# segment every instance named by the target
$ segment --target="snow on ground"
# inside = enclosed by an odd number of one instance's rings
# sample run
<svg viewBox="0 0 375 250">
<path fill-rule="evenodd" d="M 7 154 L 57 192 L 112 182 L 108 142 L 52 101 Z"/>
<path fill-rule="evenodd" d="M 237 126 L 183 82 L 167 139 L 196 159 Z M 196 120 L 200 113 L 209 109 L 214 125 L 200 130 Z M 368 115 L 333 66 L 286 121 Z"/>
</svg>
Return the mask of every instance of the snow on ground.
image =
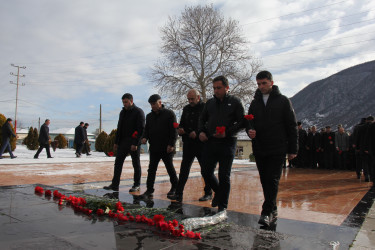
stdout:
<svg viewBox="0 0 375 250">
<path fill-rule="evenodd" d="M 2 155 L 6 158 L 0 159 L 0 164 L 9 164 L 13 165 L 41 163 L 45 164 L 54 163 L 73 163 L 96 162 L 114 162 L 115 157 L 110 157 L 106 156 L 103 152 L 92 151 L 90 156 L 83 154 L 79 159 L 75 155 L 75 149 L 58 149 L 54 152 L 51 147 L 51 156 L 55 158 L 47 159 L 46 153 L 45 149 L 41 152 L 38 159 L 33 158 L 37 150 L 29 150 L 23 145 L 17 145 L 17 149 L 12 153 L 18 157 L 14 159 L 10 159 L 8 152 Z M 233 164 L 253 164 L 247 159 L 239 160 L 241 159 L 235 159 Z M 146 153 L 141 155 L 141 160 L 149 160 L 149 155 L 150 154 Z M 181 157 L 174 157 L 175 160 L 181 160 Z"/>
</svg>

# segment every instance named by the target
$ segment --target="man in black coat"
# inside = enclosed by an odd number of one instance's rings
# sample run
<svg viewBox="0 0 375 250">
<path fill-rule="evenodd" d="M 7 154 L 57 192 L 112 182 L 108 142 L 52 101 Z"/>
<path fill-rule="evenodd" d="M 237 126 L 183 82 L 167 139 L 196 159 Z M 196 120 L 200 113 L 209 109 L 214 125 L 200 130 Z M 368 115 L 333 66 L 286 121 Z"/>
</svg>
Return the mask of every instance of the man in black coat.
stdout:
<svg viewBox="0 0 375 250">
<path fill-rule="evenodd" d="M 258 223 L 264 226 L 268 226 L 277 219 L 277 207 L 276 202 L 279 182 L 286 153 L 289 161 L 295 158 L 297 154 L 298 144 L 298 135 L 296 117 L 290 100 L 285 96 L 281 94 L 278 87 L 274 84 L 272 74 L 267 71 L 262 71 L 257 74 L 256 79 L 258 87 L 253 100 L 250 105 L 248 115 L 252 115 L 253 119 L 247 124 L 247 132 L 252 141 L 254 154 L 263 190 L 264 198 L 261 215 Z"/>
<path fill-rule="evenodd" d="M 318 166 L 318 160 L 319 153 L 321 149 L 321 136 L 319 132 L 317 132 L 316 127 L 317 126 L 313 126 L 312 125 L 311 130 L 308 134 L 307 140 L 306 147 L 308 154 L 309 167 L 312 168 L 317 168 Z"/>
<path fill-rule="evenodd" d="M 75 129 L 74 144 L 75 142 L 76 148 L 76 157 L 81 157 L 81 151 L 82 153 L 83 146 L 85 142 L 85 133 L 83 127 L 84 126 L 84 122 L 80 122 L 80 123 Z"/>
<path fill-rule="evenodd" d="M 366 118 L 366 122 L 363 125 L 359 126 L 358 135 L 356 141 L 356 148 L 359 150 L 362 163 L 362 167 L 364 176 L 365 178 L 365 182 L 370 182 L 370 171 L 369 171 L 373 164 L 370 149 L 371 149 L 370 130 L 371 125 L 374 121 L 374 116 L 370 116 Z"/>
<path fill-rule="evenodd" d="M 50 153 L 50 146 L 49 141 L 50 143 L 49 132 L 49 128 L 50 120 L 48 119 L 46 119 L 44 124 L 41 126 L 39 136 L 39 140 L 38 138 L 39 144 L 39 148 L 34 156 L 34 159 L 38 159 L 38 157 L 40 153 L 43 149 L 44 148 L 46 149 L 47 157 L 48 158 L 53 158 Z"/>
<path fill-rule="evenodd" d="M 136 106 L 133 101 L 133 96 L 129 93 L 125 93 L 122 97 L 123 108 L 120 113 L 117 128 L 114 147 L 114 151 L 117 151 L 114 167 L 114 173 L 112 182 L 109 186 L 105 186 L 104 189 L 118 191 L 123 164 L 128 154 L 130 154 L 134 171 L 134 182 L 132 187 L 128 192 L 135 192 L 140 190 L 141 175 L 140 152 L 141 147 L 140 142 L 141 135 L 143 134 L 145 123 L 145 116 L 143 110 Z"/>
<path fill-rule="evenodd" d="M 89 126 L 89 124 L 87 123 L 85 123 L 83 128 L 84 130 L 85 141 L 84 144 L 84 151 L 88 157 L 89 156 L 92 155 L 88 152 L 90 152 L 89 145 L 90 147 L 88 139 L 87 130 Z"/>
<path fill-rule="evenodd" d="M 203 143 L 205 141 L 203 171 L 204 179 L 208 182 L 210 186 L 215 193 L 212 203 L 212 207 L 218 206 L 218 213 L 227 209 L 230 191 L 230 177 L 232 165 L 235 154 L 237 139 L 237 132 L 243 128 L 244 116 L 244 109 L 240 99 L 229 94 L 229 83 L 227 78 L 223 76 L 217 76 L 213 80 L 214 97 L 208 100 L 203 110 L 199 120 L 199 138 Z M 219 167 L 218 180 L 214 173 L 217 163 L 219 163 Z"/>
<path fill-rule="evenodd" d="M 162 103 L 161 98 L 158 94 L 153 94 L 148 100 L 151 106 L 152 111 L 146 116 L 146 123 L 141 142 L 145 145 L 148 141 L 150 146 L 149 150 L 150 160 L 148 169 L 147 184 L 147 189 L 142 196 L 144 198 L 149 198 L 153 196 L 154 190 L 154 183 L 155 181 L 157 168 L 160 160 L 163 160 L 169 176 L 171 184 L 171 188 L 166 197 L 174 196 L 178 181 L 175 169 L 173 163 L 173 156 L 175 148 L 175 144 L 177 139 L 177 131 L 175 127 L 176 121 L 176 117 L 173 111 L 165 108 Z"/>
<path fill-rule="evenodd" d="M 178 130 L 178 134 L 182 136 L 183 146 L 183 153 L 181 165 L 180 169 L 179 180 L 176 190 L 176 194 L 170 199 L 181 202 L 183 198 L 183 191 L 189 175 L 191 167 L 193 163 L 195 157 L 196 157 L 201 167 L 201 173 L 203 177 L 202 167 L 203 161 L 202 157 L 203 143 L 199 140 L 198 131 L 198 124 L 200 115 L 202 112 L 205 104 L 201 101 L 200 96 L 198 90 L 192 89 L 187 92 L 187 97 L 189 104 L 184 107 L 183 110 Z M 204 195 L 198 199 L 200 201 L 206 201 L 212 199 L 212 191 L 208 183 L 205 180 Z"/>
<path fill-rule="evenodd" d="M 11 127 L 12 118 L 8 118 L 2 127 L 2 142 L 0 150 L 0 159 L 4 158 L 2 156 L 3 152 L 4 154 L 5 149 L 7 149 L 10 155 L 11 159 L 13 159 L 17 157 L 18 156 L 14 156 L 11 149 L 10 141 L 10 137 L 12 136 L 17 137 L 13 131 L 13 130 Z"/>
<path fill-rule="evenodd" d="M 330 126 L 326 126 L 326 128 L 325 133 L 322 134 L 322 138 L 321 144 L 322 148 L 321 149 L 323 156 L 324 163 L 324 167 L 328 169 L 334 169 L 335 165 L 334 160 L 336 150 L 335 145 L 335 133 L 331 131 L 331 127 Z"/>
</svg>

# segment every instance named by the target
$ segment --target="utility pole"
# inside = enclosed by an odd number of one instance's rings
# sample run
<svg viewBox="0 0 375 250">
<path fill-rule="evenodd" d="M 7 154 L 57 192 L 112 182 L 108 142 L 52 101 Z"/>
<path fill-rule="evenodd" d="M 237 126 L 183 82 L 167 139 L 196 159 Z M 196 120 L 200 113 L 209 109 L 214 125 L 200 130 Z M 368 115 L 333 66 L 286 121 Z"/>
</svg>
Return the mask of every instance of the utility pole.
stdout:
<svg viewBox="0 0 375 250">
<path fill-rule="evenodd" d="M 100 117 L 99 122 L 100 120 L 99 129 L 99 135 L 102 131 L 102 107 L 100 103 Z"/>
<path fill-rule="evenodd" d="M 17 83 L 15 83 L 12 81 L 10 81 L 11 84 L 15 84 L 17 86 L 16 91 L 16 99 L 15 116 L 15 123 L 14 128 L 15 126 L 15 133 L 17 129 L 17 114 L 18 98 L 19 81 L 19 77 L 25 77 L 25 75 L 20 75 L 20 68 L 25 69 L 26 69 L 26 66 L 19 66 L 12 64 L 10 65 L 17 68 L 17 75 L 16 75 L 12 72 L 9 74 L 17 76 Z M 20 85 L 24 86 L 25 84 L 23 83 Z"/>
</svg>

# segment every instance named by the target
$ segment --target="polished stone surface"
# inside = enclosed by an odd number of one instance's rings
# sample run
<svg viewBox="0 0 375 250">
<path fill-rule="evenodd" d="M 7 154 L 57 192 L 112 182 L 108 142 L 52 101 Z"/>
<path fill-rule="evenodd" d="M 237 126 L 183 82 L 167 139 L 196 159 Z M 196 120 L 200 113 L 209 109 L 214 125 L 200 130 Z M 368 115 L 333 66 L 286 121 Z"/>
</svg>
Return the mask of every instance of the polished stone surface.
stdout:
<svg viewBox="0 0 375 250">
<path fill-rule="evenodd" d="M 282 177 L 278 202 L 279 214 L 278 224 L 268 229 L 260 228 L 258 222 L 263 197 L 258 174 L 255 166 L 234 166 L 231 178 L 232 186 L 228 210 L 228 222 L 209 229 L 194 230 L 202 232 L 202 240 L 171 237 L 155 228 L 133 222 L 119 223 L 108 218 L 98 220 L 83 214 L 74 212 L 70 207 L 58 206 L 56 201 L 34 194 L 34 185 L 0 186 L 0 238 L 2 249 L 177 249 L 332 249 L 332 245 L 339 243 L 340 249 L 348 249 L 353 242 L 372 204 L 375 194 L 374 189 L 370 190 L 372 184 L 357 180 L 354 172 L 345 171 L 298 169 L 285 169 Z M 140 192 L 129 195 L 128 191 L 131 186 L 131 179 L 124 179 L 121 184 L 119 193 L 110 193 L 100 187 L 109 182 L 107 178 L 90 182 L 58 182 L 53 185 L 52 177 L 43 185 L 50 185 L 51 189 L 58 188 L 65 194 L 87 194 L 101 197 L 105 196 L 118 197 L 122 202 L 154 208 L 166 208 L 183 217 L 197 217 L 214 215 L 218 209 L 210 207 L 210 202 L 199 202 L 198 198 L 203 194 L 203 182 L 199 174 L 199 167 L 193 170 L 185 189 L 183 204 L 172 202 L 165 197 L 171 187 L 164 169 L 160 166 L 156 186 L 153 200 L 142 200 L 137 196 L 146 189 L 143 184 Z"/>
</svg>

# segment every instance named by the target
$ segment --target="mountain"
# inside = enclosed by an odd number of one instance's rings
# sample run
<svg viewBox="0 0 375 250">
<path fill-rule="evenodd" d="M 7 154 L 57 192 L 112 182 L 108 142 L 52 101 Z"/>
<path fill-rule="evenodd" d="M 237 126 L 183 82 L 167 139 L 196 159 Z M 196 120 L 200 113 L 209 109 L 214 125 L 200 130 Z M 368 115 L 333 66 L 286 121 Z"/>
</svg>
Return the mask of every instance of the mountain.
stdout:
<svg viewBox="0 0 375 250">
<path fill-rule="evenodd" d="M 370 115 L 375 115 L 375 60 L 369 62 L 354 66 L 341 71 L 325 79 L 314 82 L 310 84 L 291 98 L 290 98 L 296 113 L 297 119 L 303 123 L 305 128 L 308 126 L 316 125 L 318 129 L 330 125 L 334 131 L 338 124 L 342 124 L 346 130 L 350 130 L 359 122 L 362 117 L 366 117 Z"/>
</svg>

